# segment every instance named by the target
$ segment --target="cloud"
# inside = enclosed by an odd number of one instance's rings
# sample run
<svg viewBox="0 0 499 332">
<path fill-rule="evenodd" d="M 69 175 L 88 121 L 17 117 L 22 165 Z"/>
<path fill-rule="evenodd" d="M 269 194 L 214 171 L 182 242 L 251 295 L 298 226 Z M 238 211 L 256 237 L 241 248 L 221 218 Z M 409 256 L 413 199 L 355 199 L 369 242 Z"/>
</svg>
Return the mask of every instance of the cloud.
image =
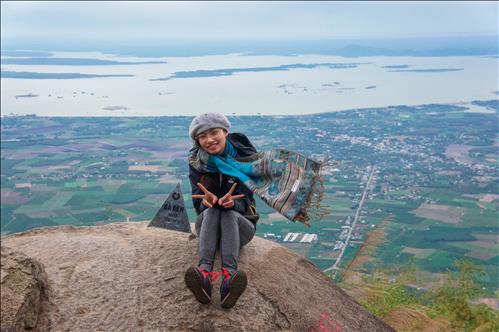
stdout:
<svg viewBox="0 0 499 332">
<path fill-rule="evenodd" d="M 1 4 L 1 16 L 2 38 L 46 39 L 53 38 L 83 40 L 146 40 L 151 41 L 174 40 L 223 40 L 308 39 L 370 37 L 407 37 L 497 35 L 497 2 L 304 2 L 187 2 L 183 1 L 149 2 L 79 2 L 75 1 L 57 2 L 3 2 Z"/>
</svg>

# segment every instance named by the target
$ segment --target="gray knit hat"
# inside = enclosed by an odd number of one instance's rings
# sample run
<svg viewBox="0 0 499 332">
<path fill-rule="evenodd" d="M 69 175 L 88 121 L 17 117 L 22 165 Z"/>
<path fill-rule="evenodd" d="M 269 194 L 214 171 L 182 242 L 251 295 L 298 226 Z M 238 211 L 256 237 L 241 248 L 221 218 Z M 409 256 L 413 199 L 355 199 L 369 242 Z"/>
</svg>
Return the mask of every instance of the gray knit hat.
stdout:
<svg viewBox="0 0 499 332">
<path fill-rule="evenodd" d="M 222 128 L 228 131 L 231 125 L 229 121 L 226 116 L 220 113 L 202 113 L 194 118 L 190 125 L 189 130 L 189 135 L 194 141 L 198 135 L 203 132 L 210 129 L 217 128 Z"/>
</svg>

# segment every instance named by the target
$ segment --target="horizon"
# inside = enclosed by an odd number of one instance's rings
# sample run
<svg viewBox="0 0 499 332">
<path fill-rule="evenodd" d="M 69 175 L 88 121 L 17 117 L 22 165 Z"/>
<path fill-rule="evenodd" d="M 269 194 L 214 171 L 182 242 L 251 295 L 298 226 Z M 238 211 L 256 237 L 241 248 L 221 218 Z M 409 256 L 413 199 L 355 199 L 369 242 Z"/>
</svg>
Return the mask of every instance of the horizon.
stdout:
<svg viewBox="0 0 499 332">
<path fill-rule="evenodd" d="M 133 42 L 80 41 L 52 40 L 54 41 L 34 40 L 30 41 L 22 40 L 3 39 L 1 48 L 2 57 L 17 56 L 7 54 L 12 51 L 74 52 L 99 52 L 105 54 L 142 57 L 186 57 L 235 54 L 256 55 L 277 55 L 292 56 L 300 54 L 313 54 L 336 55 L 344 57 L 354 57 L 380 55 L 393 56 L 409 55 L 414 56 L 488 55 L 499 55 L 499 35 L 478 35 L 476 36 L 457 36 L 411 37 L 407 38 L 393 37 L 381 37 L 369 39 L 363 38 L 347 38 L 276 40 L 205 40 L 201 41 L 187 40 L 167 40 L 153 43 L 149 41 Z"/>
<path fill-rule="evenodd" d="M 201 109 L 242 114 L 306 114 L 392 105 L 417 105 L 434 102 L 443 103 L 490 99 L 497 90 L 497 58 L 498 54 L 497 3 L 483 2 L 123 2 L 19 2 L 2 1 L 1 6 L 1 45 L 2 113 L 50 115 L 85 115 L 123 115 L 142 116 L 192 114 Z M 434 88 L 428 89 L 428 78 Z M 91 96 L 77 92 L 90 92 Z"/>
</svg>

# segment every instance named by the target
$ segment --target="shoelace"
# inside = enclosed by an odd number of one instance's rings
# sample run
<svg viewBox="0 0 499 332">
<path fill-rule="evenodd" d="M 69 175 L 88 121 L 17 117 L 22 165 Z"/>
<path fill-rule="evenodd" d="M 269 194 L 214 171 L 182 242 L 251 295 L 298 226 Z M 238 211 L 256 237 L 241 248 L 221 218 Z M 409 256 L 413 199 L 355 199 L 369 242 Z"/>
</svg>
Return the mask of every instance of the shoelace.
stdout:
<svg viewBox="0 0 499 332">
<path fill-rule="evenodd" d="M 201 270 L 201 274 L 202 273 L 204 277 L 206 277 L 210 278 L 211 283 L 215 283 L 218 279 L 219 276 L 222 275 L 224 276 L 224 280 L 228 280 L 230 278 L 230 274 L 226 268 L 223 268 L 222 271 L 208 272 L 210 271 Z"/>
<path fill-rule="evenodd" d="M 201 272 L 205 278 L 206 277 L 209 278 L 211 283 L 215 283 L 217 281 L 218 277 L 218 276 L 222 274 L 222 272 L 210 272 L 202 270 Z"/>
<path fill-rule="evenodd" d="M 230 275 L 228 270 L 226 268 L 222 268 L 222 273 L 224 276 L 224 280 L 226 280 L 230 279 L 231 275 Z"/>
</svg>

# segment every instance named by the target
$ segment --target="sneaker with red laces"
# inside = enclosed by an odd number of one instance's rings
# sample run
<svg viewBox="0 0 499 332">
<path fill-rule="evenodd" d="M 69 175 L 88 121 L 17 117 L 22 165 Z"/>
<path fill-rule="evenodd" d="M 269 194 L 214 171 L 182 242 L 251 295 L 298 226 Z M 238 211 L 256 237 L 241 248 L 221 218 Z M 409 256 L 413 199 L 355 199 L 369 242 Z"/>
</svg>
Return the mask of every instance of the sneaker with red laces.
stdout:
<svg viewBox="0 0 499 332">
<path fill-rule="evenodd" d="M 213 277 L 216 277 L 215 273 L 203 270 L 203 268 L 189 267 L 185 274 L 185 281 L 186 285 L 191 291 L 199 302 L 206 304 L 211 301 L 212 281 Z"/>
<path fill-rule="evenodd" d="M 222 273 L 224 277 L 220 287 L 221 303 L 223 308 L 232 308 L 236 303 L 239 298 L 243 293 L 247 286 L 247 277 L 244 271 L 236 270 L 231 273 L 226 268 L 222 268 Z"/>
</svg>

